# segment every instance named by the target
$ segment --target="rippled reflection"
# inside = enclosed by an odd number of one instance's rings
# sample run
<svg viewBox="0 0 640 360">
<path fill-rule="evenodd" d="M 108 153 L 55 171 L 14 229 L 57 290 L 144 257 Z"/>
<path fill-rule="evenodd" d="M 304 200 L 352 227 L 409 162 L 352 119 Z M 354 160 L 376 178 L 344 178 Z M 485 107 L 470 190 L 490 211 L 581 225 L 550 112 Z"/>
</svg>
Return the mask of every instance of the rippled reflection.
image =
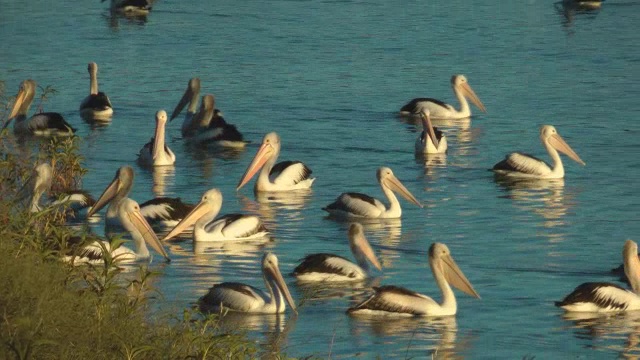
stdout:
<svg viewBox="0 0 640 360">
<path fill-rule="evenodd" d="M 302 220 L 303 216 L 302 214 L 307 202 L 311 199 L 313 192 L 310 190 L 295 190 L 297 191 L 275 192 L 255 192 L 255 201 L 246 196 L 240 195 L 239 200 L 242 206 L 243 211 L 258 215 L 265 223 L 269 224 L 269 230 L 272 231 L 278 227 L 280 222 L 275 217 L 282 215 L 287 221 L 296 220 Z"/>
<path fill-rule="evenodd" d="M 507 193 L 506 197 L 512 199 L 515 206 L 521 209 L 529 211 L 539 216 L 544 220 L 542 224 L 545 228 L 553 228 L 567 224 L 564 218 L 573 204 L 570 198 L 566 198 L 564 194 L 564 179 L 546 180 L 524 180 L 515 181 L 507 179 L 496 178 L 496 183 L 503 188 Z"/>
<path fill-rule="evenodd" d="M 432 154 L 416 153 L 415 156 L 416 163 L 424 166 L 424 172 L 425 176 L 431 180 L 437 180 L 438 170 L 446 167 L 447 163 L 447 154 Z"/>
<path fill-rule="evenodd" d="M 161 197 L 166 196 L 166 187 L 175 185 L 175 168 L 172 164 L 171 166 L 154 166 L 152 169 L 153 185 L 152 190 L 153 194 L 157 197 Z"/>
<path fill-rule="evenodd" d="M 403 347 L 403 343 L 397 343 L 395 352 L 383 354 L 387 357 L 399 357 L 404 358 L 417 352 L 423 356 L 428 356 L 435 359 L 445 359 L 458 358 L 457 354 L 464 350 L 457 343 L 457 324 L 455 316 L 426 318 L 422 317 L 396 317 L 392 318 L 371 316 L 351 316 L 349 321 L 351 333 L 356 340 L 360 339 L 365 340 L 370 336 L 381 338 L 391 337 L 412 340 Z"/>
<path fill-rule="evenodd" d="M 579 4 L 576 0 L 563 0 L 555 3 L 554 6 L 558 14 L 562 16 L 562 25 L 567 29 L 571 27 L 575 16 L 577 15 L 584 16 L 594 19 L 598 13 L 600 9 L 599 7 L 584 6 Z"/>
<path fill-rule="evenodd" d="M 625 312 L 627 313 L 611 314 L 585 313 L 565 313 L 562 318 L 570 324 L 569 328 L 572 329 L 576 338 L 591 340 L 590 348 L 597 350 L 609 352 L 614 351 L 618 353 L 620 358 L 635 359 L 640 359 L 640 311 Z"/>
</svg>

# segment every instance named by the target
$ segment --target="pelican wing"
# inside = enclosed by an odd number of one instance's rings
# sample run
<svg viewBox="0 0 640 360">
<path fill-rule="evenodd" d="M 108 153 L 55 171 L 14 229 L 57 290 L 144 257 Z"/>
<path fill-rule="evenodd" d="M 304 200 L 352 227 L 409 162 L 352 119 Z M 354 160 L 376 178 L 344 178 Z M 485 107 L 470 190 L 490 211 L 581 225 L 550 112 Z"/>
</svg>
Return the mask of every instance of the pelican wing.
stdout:
<svg viewBox="0 0 640 360">
<path fill-rule="evenodd" d="M 265 304 L 265 296 L 261 290 L 245 284 L 233 282 L 227 282 L 218 284 L 210 288 L 208 293 L 199 300 L 200 304 L 205 307 L 220 308 L 227 308 L 231 310 L 243 312 L 249 312 L 253 309 L 261 307 Z"/>
<path fill-rule="evenodd" d="M 33 133 L 38 132 L 45 132 L 53 130 L 64 132 L 75 133 L 76 129 L 66 122 L 62 115 L 58 113 L 52 112 L 47 112 L 45 113 L 40 113 L 36 114 L 29 119 L 27 125 L 29 131 Z"/>
<path fill-rule="evenodd" d="M 401 112 L 418 113 L 426 106 L 426 103 L 431 103 L 446 109 L 451 109 L 451 106 L 439 100 L 431 98 L 414 98 L 400 109 Z"/>
<path fill-rule="evenodd" d="M 304 180 L 309 179 L 313 171 L 300 161 L 284 161 L 276 164 L 271 170 L 269 176 L 274 184 L 281 185 L 294 185 Z"/>
<path fill-rule="evenodd" d="M 81 105 L 81 109 L 105 110 L 113 107 L 107 95 L 102 92 L 98 92 L 98 94 L 91 94 L 84 99 Z"/>
<path fill-rule="evenodd" d="M 226 215 L 219 217 L 205 225 L 204 230 L 208 233 L 221 233 L 225 239 L 234 239 L 250 237 L 259 233 L 268 231 L 264 226 L 261 220 L 256 216 L 240 214 L 226 214 Z"/>
<path fill-rule="evenodd" d="M 58 206 L 67 205 L 72 211 L 76 211 L 93 206 L 95 203 L 95 199 L 87 191 L 79 190 L 68 191 L 70 192 L 61 193 L 50 196 L 51 204 L 53 206 Z"/>
<path fill-rule="evenodd" d="M 545 175 L 552 171 L 550 167 L 546 162 L 531 155 L 515 152 L 506 156 L 504 160 L 494 165 L 493 170 L 498 171 L 516 172 L 534 175 Z"/>
<path fill-rule="evenodd" d="M 425 307 L 434 306 L 439 306 L 434 300 L 426 296 L 398 286 L 384 286 L 382 287 L 374 287 L 375 293 L 363 302 L 349 309 L 348 312 L 352 313 L 360 310 L 381 311 L 393 313 L 399 313 L 415 315 L 425 315 Z"/>
<path fill-rule="evenodd" d="M 384 204 L 372 197 L 365 194 L 357 193 L 343 193 L 332 203 L 322 209 L 329 212 L 342 211 L 355 216 L 372 217 L 377 217 L 385 208 Z"/>
<path fill-rule="evenodd" d="M 150 200 L 140 205 L 141 213 L 149 223 L 165 220 L 178 220 L 184 218 L 189 213 L 190 213 L 194 206 L 183 203 L 180 198 L 159 197 Z"/>
<path fill-rule="evenodd" d="M 582 284 L 575 288 L 573 292 L 568 295 L 561 301 L 555 303 L 556 306 L 571 310 L 583 306 L 588 309 L 592 305 L 591 311 L 596 311 L 596 308 L 600 311 L 624 311 L 633 301 L 638 302 L 638 296 L 632 292 L 612 283 L 596 282 L 590 282 Z"/>
<path fill-rule="evenodd" d="M 295 276 L 298 275 L 312 273 L 317 273 L 334 274 L 354 278 L 362 274 L 363 270 L 345 258 L 337 255 L 325 253 L 319 253 L 317 254 L 311 254 L 302 259 L 300 264 L 295 268 L 292 274 Z"/>
</svg>

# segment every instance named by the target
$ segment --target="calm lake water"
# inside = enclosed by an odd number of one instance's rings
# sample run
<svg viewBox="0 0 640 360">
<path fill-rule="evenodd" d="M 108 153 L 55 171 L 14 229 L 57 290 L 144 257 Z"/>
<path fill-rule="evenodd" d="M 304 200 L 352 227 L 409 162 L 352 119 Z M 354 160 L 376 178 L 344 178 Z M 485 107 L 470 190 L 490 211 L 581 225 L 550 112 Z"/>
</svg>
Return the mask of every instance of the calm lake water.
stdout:
<svg viewBox="0 0 640 360">
<path fill-rule="evenodd" d="M 4 44 L 0 56 L 0 75 L 10 96 L 17 92 L 20 81 L 30 78 L 59 90 L 45 105 L 45 110 L 61 112 L 78 130 L 88 170 L 83 186 L 97 197 L 121 165 L 132 164 L 137 172 L 132 198 L 142 202 L 156 195 L 179 196 L 194 204 L 208 188 L 219 187 L 225 198 L 222 211 L 259 214 L 273 233 L 273 242 L 261 245 L 246 244 L 215 249 L 194 248 L 190 241 L 170 244 L 171 264 L 152 264 L 161 274 L 155 285 L 165 294 L 161 307 L 179 310 L 193 305 L 215 281 L 241 281 L 263 288 L 258 259 L 265 250 L 276 252 L 285 275 L 307 253 L 332 252 L 350 257 L 346 235 L 347 224 L 327 219 L 321 209 L 343 191 L 358 191 L 382 198 L 374 173 L 379 166 L 389 166 L 425 206 L 421 209 L 402 200 L 403 220 L 367 224 L 365 230 L 385 269 L 374 281 L 340 288 L 303 288 L 285 276 L 300 307 L 298 317 L 242 316 L 224 320 L 233 329 L 244 329 L 261 344 L 296 357 L 313 355 L 322 358 L 524 358 L 607 358 L 640 356 L 640 314 L 569 320 L 552 304 L 584 281 L 616 281 L 608 270 L 620 264 L 624 239 L 640 240 L 639 151 L 640 2 L 629 0 L 607 0 L 600 11 L 580 12 L 549 1 L 442 0 L 426 2 L 374 1 L 275 1 L 256 3 L 160 0 L 146 21 L 110 17 L 104 2 L 0 1 L 0 32 Z M 176 167 L 154 173 L 135 165 L 136 153 L 153 134 L 155 112 L 160 109 L 172 110 L 193 76 L 201 77 L 203 93 L 215 93 L 217 106 L 252 142 L 244 152 L 230 154 L 186 146 L 180 136 L 181 117 L 168 126 L 168 144 L 177 155 Z M 440 299 L 427 262 L 427 248 L 435 241 L 445 243 L 482 298 L 478 300 L 457 292 L 459 308 L 456 318 L 385 320 L 350 318 L 344 310 L 367 295 L 369 285 L 394 283 Z M 449 138 L 449 153 L 443 158 L 416 159 L 412 148 L 419 128 L 394 116 L 400 106 L 413 97 L 428 96 L 456 104 L 448 80 L 455 73 L 464 73 L 489 112 L 485 114 L 474 108 L 473 120 L 436 123 Z M 253 182 L 237 193 L 234 189 L 265 133 L 276 130 L 283 140 L 281 159 L 303 160 L 317 178 L 311 193 L 304 197 L 256 198 L 252 191 Z M 510 151 L 521 150 L 548 159 L 537 135 L 541 124 L 552 124 L 587 164 L 584 168 L 564 156 L 566 179 L 515 186 L 496 182 L 488 169 Z M 100 89 L 109 95 L 116 111 L 111 124 L 102 128 L 85 123 L 76 110 L 89 89 L 87 62 L 98 62 Z"/>
</svg>

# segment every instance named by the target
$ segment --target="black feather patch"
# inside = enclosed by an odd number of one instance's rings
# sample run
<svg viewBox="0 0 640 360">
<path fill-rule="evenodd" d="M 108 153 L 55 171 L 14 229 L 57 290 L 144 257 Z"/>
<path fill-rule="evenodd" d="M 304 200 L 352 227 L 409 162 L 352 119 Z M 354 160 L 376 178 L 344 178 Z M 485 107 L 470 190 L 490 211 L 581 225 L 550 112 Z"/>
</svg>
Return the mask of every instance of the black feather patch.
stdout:
<svg viewBox="0 0 640 360">
<path fill-rule="evenodd" d="M 300 161 L 283 161 L 274 165 L 269 174 L 270 177 L 277 177 L 281 173 L 287 168 L 293 165 L 300 164 L 303 166 L 302 173 L 299 179 L 295 181 L 295 184 L 299 183 L 299 182 L 310 178 L 311 173 L 312 175 L 312 170 L 305 165 L 305 164 Z"/>
<path fill-rule="evenodd" d="M 431 102 L 436 104 L 444 108 L 448 108 L 447 104 L 439 100 L 431 98 L 414 98 L 409 102 L 402 107 L 401 111 L 405 112 L 416 113 L 420 110 L 417 106 L 419 102 Z"/>
<path fill-rule="evenodd" d="M 629 291 L 619 286 L 611 283 L 599 282 L 587 282 L 589 283 L 584 283 L 575 288 L 573 292 L 568 295 L 561 301 L 555 303 L 556 307 L 560 307 L 577 303 L 593 303 L 602 308 L 612 308 L 622 310 L 626 309 L 628 305 L 627 304 L 618 302 L 614 299 L 601 296 L 597 293 L 598 289 L 605 287 L 612 287 L 624 291 Z"/>
<path fill-rule="evenodd" d="M 347 276 L 352 278 L 356 275 L 352 273 L 345 273 L 343 269 L 336 267 L 330 265 L 326 260 L 330 258 L 339 258 L 349 262 L 346 258 L 337 255 L 325 253 L 319 253 L 317 254 L 311 254 L 302 259 L 302 262 L 293 270 L 292 275 L 298 275 L 317 272 L 320 273 L 326 273 Z"/>
<path fill-rule="evenodd" d="M 141 208 L 148 206 L 159 206 L 163 205 L 167 206 L 167 210 L 170 219 L 176 220 L 184 218 L 194 207 L 194 205 L 186 204 L 182 202 L 181 198 L 158 197 L 147 201 L 140 205 Z M 152 220 L 158 220 L 157 218 Z"/>
<path fill-rule="evenodd" d="M 374 287 L 375 293 L 363 302 L 353 307 L 349 308 L 347 312 L 350 313 L 359 310 L 373 310 L 400 313 L 405 313 L 415 315 L 419 315 L 421 314 L 410 309 L 398 304 L 389 303 L 383 299 L 384 294 L 393 293 L 406 296 L 419 296 L 419 294 L 405 288 L 389 285 L 390 286 Z"/>
<path fill-rule="evenodd" d="M 251 289 L 248 285 L 236 282 L 222 282 L 224 283 L 216 284 L 210 288 L 208 293 L 199 300 L 206 303 L 210 305 L 220 305 L 211 303 L 215 300 L 213 293 L 218 289 L 229 289 L 240 293 L 249 296 L 253 297 L 256 295 L 249 289 Z"/>
<path fill-rule="evenodd" d="M 53 112 L 46 112 L 33 115 L 28 121 L 28 127 L 30 132 L 43 131 L 47 130 L 54 129 L 58 130 L 62 132 L 68 132 L 75 133 L 76 129 L 66 122 L 64 118 L 61 114 Z"/>
<path fill-rule="evenodd" d="M 102 92 L 98 92 L 97 94 L 90 94 L 88 100 L 85 104 L 84 108 L 92 109 L 97 110 L 105 110 L 112 107 L 109 99 L 106 94 Z"/>
</svg>

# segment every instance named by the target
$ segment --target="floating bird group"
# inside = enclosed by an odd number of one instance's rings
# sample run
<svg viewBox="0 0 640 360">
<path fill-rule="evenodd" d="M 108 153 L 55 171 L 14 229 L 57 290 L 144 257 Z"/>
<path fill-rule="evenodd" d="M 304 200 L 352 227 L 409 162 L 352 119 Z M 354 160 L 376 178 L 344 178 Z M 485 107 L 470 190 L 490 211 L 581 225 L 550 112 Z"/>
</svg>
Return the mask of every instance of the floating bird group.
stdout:
<svg viewBox="0 0 640 360">
<path fill-rule="evenodd" d="M 105 218 L 105 230 L 122 230 L 130 235 L 134 242 L 135 250 L 120 247 L 111 250 L 109 241 L 99 240 L 83 247 L 81 251 L 64 259 L 75 264 L 100 262 L 106 250 L 125 261 L 140 261 L 151 257 L 146 243 L 167 260 L 169 256 L 161 243 L 185 234 L 197 242 L 268 241 L 270 233 L 258 216 L 241 214 L 219 215 L 223 201 L 222 191 L 215 188 L 206 191 L 197 205 L 184 204 L 179 198 L 154 198 L 140 205 L 128 197 L 133 185 L 134 171 L 130 166 L 122 166 L 96 202 L 84 200 L 89 207 L 87 216 L 92 216 L 108 205 Z M 443 295 L 439 302 L 425 295 L 394 285 L 374 287 L 371 295 L 346 311 L 352 315 L 452 316 L 458 312 L 453 287 L 475 298 L 481 298 L 454 260 L 448 247 L 442 243 L 433 243 L 428 250 L 428 260 L 436 283 Z M 139 151 L 138 160 L 144 166 L 173 166 L 176 162 L 176 156 L 165 143 L 167 121 L 173 120 L 188 106 L 181 129 L 182 138 L 189 143 L 242 148 L 248 143 L 234 125 L 228 124 L 215 106 L 215 97 L 210 94 L 203 95 L 198 109 L 201 86 L 200 78 L 193 78 L 170 116 L 163 110 L 157 111 L 154 137 Z M 287 303 L 295 313 L 297 308 L 280 270 L 277 257 L 272 253 L 265 253 L 260 264 L 267 292 L 245 284 L 226 282 L 214 285 L 199 301 L 201 308 L 216 312 L 283 313 Z M 383 269 L 365 235 L 363 226 L 355 221 L 349 226 L 348 236 L 350 248 L 356 263 L 338 255 L 323 253 L 306 255 L 290 274 L 300 282 L 323 282 L 351 283 L 372 277 Z M 277 163 L 281 148 L 281 138 L 275 131 L 265 135 L 259 148 L 237 184 L 237 192 L 258 173 L 254 188 L 256 193 L 287 193 L 309 190 L 315 182 L 310 167 L 299 161 L 285 161 Z M 433 126 L 432 119 L 464 120 L 472 115 L 467 98 L 482 111 L 487 111 L 463 74 L 451 77 L 452 88 L 460 104 L 460 109 L 431 98 L 415 98 L 401 108 L 400 115 L 421 117 L 422 130 L 415 142 L 415 152 L 419 154 L 445 154 L 448 147 L 445 134 Z M 585 283 L 556 305 L 568 311 L 608 312 L 640 309 L 640 262 L 637 255 L 637 245 L 629 240 L 625 245 L 623 253 L 625 271 L 631 283 L 632 291 L 608 283 Z M 371 196 L 355 192 L 344 192 L 323 209 L 330 217 L 352 221 L 363 219 L 397 219 L 403 215 L 396 193 L 422 209 L 422 204 L 402 183 L 388 166 L 377 169 L 376 177 L 387 200 L 387 204 Z M 552 166 L 530 155 L 513 152 L 490 169 L 499 177 L 522 179 L 562 179 L 565 174 L 559 151 L 584 166 L 583 161 L 558 133 L 554 126 L 545 125 L 540 128 L 540 138 L 552 160 Z M 27 119 L 27 114 L 35 95 L 36 83 L 32 80 L 24 80 L 21 85 L 5 127 L 15 118 L 14 132 L 19 135 L 52 136 L 74 135 L 75 130 L 58 113 L 38 113 Z M 90 93 L 81 103 L 80 112 L 83 117 L 109 122 L 114 111 L 109 98 L 98 90 L 96 62 L 88 65 L 90 77 Z M 26 182 L 18 196 L 20 200 L 28 199 L 26 207 L 31 212 L 42 211 L 41 196 L 51 188 L 52 167 L 45 163 L 37 166 L 31 179 Z M 146 1 L 125 0 L 111 2 L 112 11 L 145 13 L 151 8 Z M 161 242 L 155 233 L 154 229 L 167 232 Z M 65 200 L 72 201 L 71 193 Z"/>
</svg>

